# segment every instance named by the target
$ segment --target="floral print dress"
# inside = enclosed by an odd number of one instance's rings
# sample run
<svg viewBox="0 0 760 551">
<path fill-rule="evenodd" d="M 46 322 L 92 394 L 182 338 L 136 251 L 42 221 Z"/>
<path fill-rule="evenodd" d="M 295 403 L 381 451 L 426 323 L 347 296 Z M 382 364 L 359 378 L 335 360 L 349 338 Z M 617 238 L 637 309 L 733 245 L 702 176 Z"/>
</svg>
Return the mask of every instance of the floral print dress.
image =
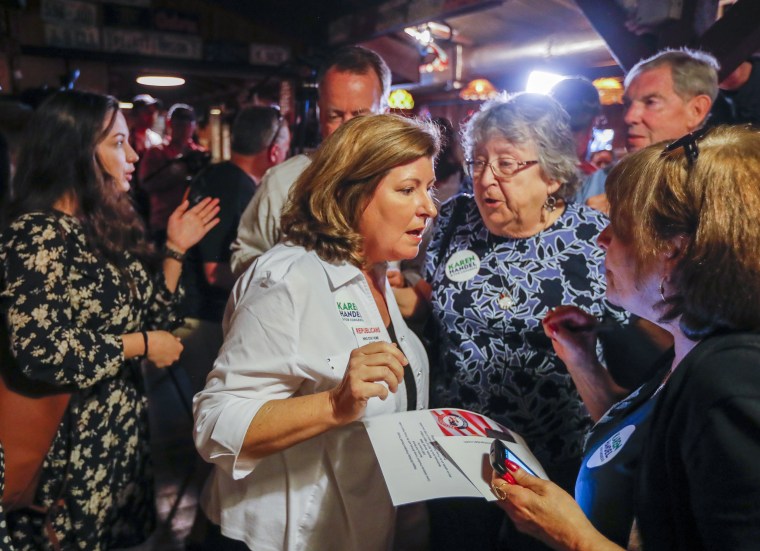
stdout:
<svg viewBox="0 0 760 551">
<path fill-rule="evenodd" d="M 34 213 L 24 214 L 11 224 L 0 238 L 0 308 L 5 316 L 17 365 L 29 379 L 74 390 L 72 398 L 45 462 L 36 498 L 38 504 L 49 506 L 62 495 L 62 504 L 54 510 L 51 521 L 63 549 L 97 550 L 134 545 L 144 540 L 154 527 L 153 482 L 149 463 L 147 407 L 138 361 L 124 359 L 121 334 L 172 326 L 179 293 L 171 294 L 163 283 L 163 274 L 151 278 L 141 262 L 124 253 L 130 280 L 89 246 L 83 228 L 76 218 L 60 213 Z M 24 510 L 5 514 L 14 547 L 21 550 L 50 548 L 41 516 Z"/>
</svg>

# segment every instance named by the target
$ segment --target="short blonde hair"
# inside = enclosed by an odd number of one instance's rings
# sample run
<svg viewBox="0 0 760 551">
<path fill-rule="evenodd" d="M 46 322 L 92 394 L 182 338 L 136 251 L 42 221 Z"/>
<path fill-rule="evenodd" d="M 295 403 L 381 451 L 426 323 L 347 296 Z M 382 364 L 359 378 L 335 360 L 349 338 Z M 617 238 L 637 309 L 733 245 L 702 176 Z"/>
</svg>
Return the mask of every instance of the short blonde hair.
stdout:
<svg viewBox="0 0 760 551">
<path fill-rule="evenodd" d="M 319 148 L 311 163 L 298 179 L 291 190 L 282 217 L 282 231 L 290 242 L 315 251 L 326 261 L 348 261 L 360 267 L 365 263 L 362 254 L 363 240 L 358 230 L 361 217 L 377 186 L 391 169 L 424 157 L 433 158 L 439 153 L 440 141 L 438 129 L 432 122 L 406 118 L 395 115 L 384 114 L 357 117 L 340 126 Z"/>
<path fill-rule="evenodd" d="M 672 239 L 682 237 L 686 241 L 669 280 L 674 290 L 664 303 L 664 320 L 680 319 L 681 328 L 688 337 L 696 340 L 721 330 L 760 330 L 760 225 L 756 221 L 760 208 L 760 133 L 747 127 L 717 127 L 697 141 L 698 157 L 691 163 L 681 147 L 664 154 L 664 143 L 652 145 L 623 159 L 611 172 L 607 180 L 607 193 L 610 203 L 611 226 L 615 236 L 632 245 L 639 273 L 658 254 L 669 250 Z"/>
</svg>

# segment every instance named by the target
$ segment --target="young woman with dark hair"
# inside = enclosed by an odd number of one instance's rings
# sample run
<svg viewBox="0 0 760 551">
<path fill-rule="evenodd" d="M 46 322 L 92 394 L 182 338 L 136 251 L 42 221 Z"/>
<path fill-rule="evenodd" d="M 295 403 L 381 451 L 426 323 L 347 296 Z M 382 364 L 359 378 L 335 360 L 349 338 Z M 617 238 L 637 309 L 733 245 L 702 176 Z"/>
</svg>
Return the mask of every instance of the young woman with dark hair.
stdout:
<svg viewBox="0 0 760 551">
<path fill-rule="evenodd" d="M 6 514 L 13 544 L 20 549 L 45 548 L 56 539 L 61 548 L 106 549 L 134 545 L 145 539 L 154 525 L 152 480 L 149 469 L 146 401 L 141 382 L 140 359 L 146 358 L 158 367 L 170 366 L 181 354 L 182 345 L 169 331 L 174 321 L 183 254 L 217 223 L 218 202 L 206 199 L 191 209 L 184 203 L 171 215 L 165 253 L 159 254 L 145 238 L 145 231 L 127 195 L 137 155 L 128 143 L 128 127 L 114 97 L 68 90 L 51 97 L 33 114 L 21 149 L 14 185 L 14 194 L 0 242 L 0 304 L 17 373 L 32 384 L 73 393 L 43 466 L 34 503 L 49 511 L 44 516 L 25 509 Z"/>
</svg>

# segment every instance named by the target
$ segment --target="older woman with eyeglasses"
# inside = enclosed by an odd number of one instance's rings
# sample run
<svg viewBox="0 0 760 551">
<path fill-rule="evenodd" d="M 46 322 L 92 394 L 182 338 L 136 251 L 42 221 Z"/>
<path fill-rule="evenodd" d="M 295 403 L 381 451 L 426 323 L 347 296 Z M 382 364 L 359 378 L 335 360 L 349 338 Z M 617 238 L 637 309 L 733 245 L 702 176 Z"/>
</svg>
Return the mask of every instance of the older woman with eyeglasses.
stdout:
<svg viewBox="0 0 760 551">
<path fill-rule="evenodd" d="M 595 551 L 640 548 L 648 550 L 756 550 L 760 539 L 760 467 L 760 286 L 760 231 L 753 219 L 760 206 L 760 132 L 746 128 L 724 127 L 712 130 L 705 136 L 689 135 L 663 150 L 662 144 L 649 147 L 623 160 L 610 174 L 606 187 L 611 206 L 611 223 L 598 239 L 605 250 L 609 300 L 658 325 L 673 335 L 674 348 L 660 360 L 658 374 L 629 397 L 610 408 L 593 430 L 576 488 L 577 502 L 550 482 L 539 480 L 508 463 L 509 476 L 502 480 L 494 475 L 492 484 L 502 506 L 521 528 L 559 550 Z M 595 358 L 589 352 L 595 320 L 567 305 L 543 321 L 548 334 L 576 380 L 584 398 L 602 403 L 611 394 Z"/>
<path fill-rule="evenodd" d="M 483 413 L 524 436 L 552 479 L 567 487 L 572 485 L 579 469 L 584 436 L 593 422 L 560 358 L 543 332 L 541 320 L 552 308 L 571 301 L 581 305 L 593 316 L 626 325 L 628 315 L 606 304 L 602 249 L 594 242 L 606 223 L 606 217 L 584 206 L 568 202 L 579 184 L 575 148 L 565 111 L 549 96 L 525 93 L 487 103 L 468 123 L 463 135 L 467 169 L 473 180 L 474 197 L 462 194 L 443 205 L 428 253 L 425 279 L 431 286 L 432 317 L 439 335 L 435 347 L 441 354 L 431 368 L 431 403 L 436 407 L 457 407 Z M 470 501 L 444 500 L 430 503 L 434 549 L 496 548 L 502 516 L 496 508 Z M 515 541 L 516 533 L 509 539 L 510 549 L 529 549 Z M 451 526 L 444 532 L 436 526 Z"/>
</svg>

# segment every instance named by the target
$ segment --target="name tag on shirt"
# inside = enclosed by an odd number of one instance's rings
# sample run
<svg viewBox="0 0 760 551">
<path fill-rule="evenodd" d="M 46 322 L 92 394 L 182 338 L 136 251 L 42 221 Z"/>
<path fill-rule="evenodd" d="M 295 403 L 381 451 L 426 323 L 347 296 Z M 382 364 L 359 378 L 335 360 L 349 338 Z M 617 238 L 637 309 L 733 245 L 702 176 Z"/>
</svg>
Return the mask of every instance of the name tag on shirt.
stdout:
<svg viewBox="0 0 760 551">
<path fill-rule="evenodd" d="M 380 327 L 357 326 L 352 328 L 356 340 L 359 347 L 376 342 L 383 341 L 382 335 L 382 331 Z"/>
</svg>

